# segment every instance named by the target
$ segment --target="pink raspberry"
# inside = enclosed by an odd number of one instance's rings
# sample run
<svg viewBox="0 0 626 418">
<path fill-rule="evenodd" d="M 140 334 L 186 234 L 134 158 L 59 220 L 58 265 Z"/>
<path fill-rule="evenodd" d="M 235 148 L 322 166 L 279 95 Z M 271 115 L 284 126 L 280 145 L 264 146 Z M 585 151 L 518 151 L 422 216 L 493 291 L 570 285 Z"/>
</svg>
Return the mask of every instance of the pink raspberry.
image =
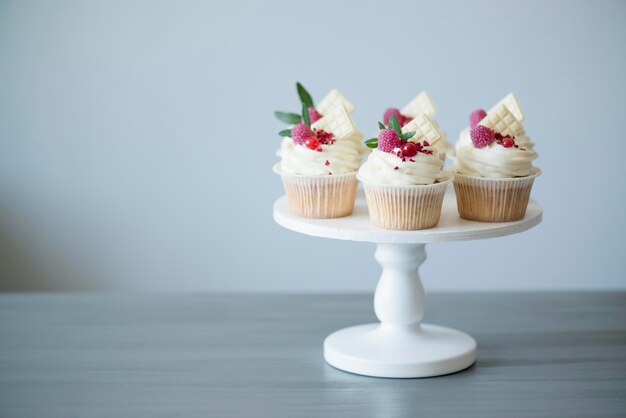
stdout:
<svg viewBox="0 0 626 418">
<path fill-rule="evenodd" d="M 476 126 L 487 114 L 484 109 L 477 109 L 471 113 L 469 117 L 470 121 L 470 127 L 472 128 Z"/>
<path fill-rule="evenodd" d="M 310 107 L 309 106 L 308 111 L 310 122 L 311 124 L 315 123 L 317 121 L 322 118 L 322 116 L 314 107 Z"/>
<path fill-rule="evenodd" d="M 482 125 L 475 125 L 471 130 L 470 134 L 473 145 L 478 148 L 482 148 L 487 146 L 494 142 L 495 138 L 494 132 L 490 129 Z"/>
<path fill-rule="evenodd" d="M 402 127 L 413 120 L 411 117 L 408 117 L 401 115 L 401 119 L 399 119 L 399 122 Z"/>
<path fill-rule="evenodd" d="M 291 136 L 294 143 L 302 145 L 308 139 L 315 136 L 311 129 L 304 123 L 301 123 L 294 126 L 291 131 Z"/>
<path fill-rule="evenodd" d="M 394 148 L 399 148 L 403 145 L 401 140 L 393 129 L 384 129 L 379 132 L 378 139 L 378 149 L 385 152 L 392 152 Z"/>
<path fill-rule="evenodd" d="M 402 121 L 404 117 L 401 115 L 400 111 L 396 108 L 388 108 L 384 113 L 383 119 L 383 123 L 388 126 L 391 115 L 395 115 L 398 121 L 402 126 Z"/>
</svg>

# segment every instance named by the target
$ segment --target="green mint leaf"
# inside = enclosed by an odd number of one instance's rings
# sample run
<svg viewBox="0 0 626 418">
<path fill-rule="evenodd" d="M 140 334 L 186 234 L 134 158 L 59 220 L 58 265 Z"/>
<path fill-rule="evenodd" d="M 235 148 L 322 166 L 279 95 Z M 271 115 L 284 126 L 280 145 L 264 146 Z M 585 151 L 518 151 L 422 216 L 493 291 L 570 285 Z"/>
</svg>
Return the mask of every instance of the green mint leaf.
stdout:
<svg viewBox="0 0 626 418">
<path fill-rule="evenodd" d="M 378 122 L 379 129 L 386 129 L 386 127 L 382 122 Z"/>
<path fill-rule="evenodd" d="M 378 138 L 371 138 L 363 142 L 369 148 L 377 148 L 378 144 Z"/>
<path fill-rule="evenodd" d="M 305 124 L 310 128 L 311 125 L 308 111 L 308 107 L 303 102 L 302 107 L 302 119 L 303 119 Z"/>
<path fill-rule="evenodd" d="M 376 138 L 372 138 L 365 141 L 365 145 L 369 148 L 377 148 L 378 146 L 378 139 Z"/>
<path fill-rule="evenodd" d="M 282 137 L 291 137 L 291 131 L 290 129 L 280 130 L 279 135 Z"/>
<path fill-rule="evenodd" d="M 393 113 L 390 118 L 389 125 L 396 133 L 398 136 L 399 138 L 402 134 L 401 129 L 401 127 L 395 115 Z"/>
<path fill-rule="evenodd" d="M 296 84 L 298 94 L 302 103 L 308 108 L 309 107 L 314 107 L 313 100 L 311 96 L 305 88 L 298 81 Z"/>
<path fill-rule="evenodd" d="M 276 117 L 276 118 L 285 123 L 290 124 L 296 124 L 300 123 L 301 119 L 301 116 L 297 114 L 293 113 L 277 111 L 274 113 Z"/>
<path fill-rule="evenodd" d="M 411 139 L 416 133 L 415 131 L 411 131 L 409 132 L 403 133 L 400 137 L 401 139 L 406 141 L 407 140 Z"/>
</svg>

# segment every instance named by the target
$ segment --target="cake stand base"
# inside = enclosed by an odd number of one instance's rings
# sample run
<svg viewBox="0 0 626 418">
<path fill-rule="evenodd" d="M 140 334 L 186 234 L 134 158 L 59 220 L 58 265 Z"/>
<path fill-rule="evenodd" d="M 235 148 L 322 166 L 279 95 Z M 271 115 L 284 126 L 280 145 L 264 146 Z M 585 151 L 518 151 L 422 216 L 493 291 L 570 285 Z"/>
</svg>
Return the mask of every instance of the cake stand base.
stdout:
<svg viewBox="0 0 626 418">
<path fill-rule="evenodd" d="M 465 220 L 459 217 L 454 192 L 450 189 L 443 201 L 441 218 L 437 227 L 425 230 L 411 231 L 397 231 L 381 229 L 373 225 L 369 217 L 365 197 L 362 192 L 358 193 L 353 214 L 344 218 L 324 219 L 309 219 L 297 217 L 290 213 L 285 196 L 276 201 L 274 207 L 274 220 L 286 228 L 309 235 L 336 239 L 376 243 L 375 258 L 383 270 L 374 295 L 374 310 L 380 323 L 355 326 L 335 331 L 324 340 L 324 357 L 328 363 L 338 369 L 357 374 L 376 377 L 399 378 L 415 378 L 437 376 L 458 372 L 471 366 L 476 361 L 477 343 L 471 336 L 456 330 L 434 325 L 422 324 L 426 304 L 424 290 L 418 270 L 427 258 L 425 248 L 427 243 L 493 238 L 518 233 L 539 224 L 542 217 L 542 208 L 536 201 L 530 200 L 524 220 L 504 223 L 484 223 Z"/>
<path fill-rule="evenodd" d="M 417 269 L 426 259 L 425 244 L 385 244 L 379 243 L 374 256 L 383 269 L 374 297 L 374 308 L 380 323 L 356 326 L 340 330 L 327 337 L 324 344 L 324 355 L 327 362 L 336 368 L 357 374 L 378 377 L 405 378 L 427 377 L 448 374 L 462 370 L 473 364 L 476 358 L 476 341 L 471 337 L 459 331 L 439 326 L 420 324 L 424 314 L 425 302 L 424 290 Z"/>
<path fill-rule="evenodd" d="M 335 332 L 327 337 L 324 343 L 324 357 L 329 364 L 339 369 L 357 374 L 377 377 L 400 378 L 412 378 L 445 375 L 466 369 L 474 363 L 476 358 L 476 342 L 471 336 L 453 329 L 429 324 L 417 324 L 413 326 L 401 326 L 376 323 L 349 327 Z"/>
</svg>

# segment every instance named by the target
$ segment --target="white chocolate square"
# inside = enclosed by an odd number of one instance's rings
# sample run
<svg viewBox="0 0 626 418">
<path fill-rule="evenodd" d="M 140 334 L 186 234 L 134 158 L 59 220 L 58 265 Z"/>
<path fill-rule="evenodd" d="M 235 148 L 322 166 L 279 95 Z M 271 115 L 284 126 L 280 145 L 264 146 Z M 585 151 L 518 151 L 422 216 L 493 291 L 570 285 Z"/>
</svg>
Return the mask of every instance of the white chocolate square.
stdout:
<svg viewBox="0 0 626 418">
<path fill-rule="evenodd" d="M 500 104 L 499 106 L 489 112 L 479 123 L 479 124 L 487 127 L 505 136 L 509 135 L 516 136 L 524 131 L 522 125 L 505 104 Z"/>
<path fill-rule="evenodd" d="M 519 122 L 523 121 L 525 117 L 520 105 L 514 93 L 511 92 L 490 109 L 487 113 L 491 113 L 493 111 L 499 106 L 504 104 Z"/>
<path fill-rule="evenodd" d="M 350 114 L 344 105 L 339 105 L 329 112 L 327 113 L 320 119 L 311 125 L 311 128 L 325 131 L 334 134 L 337 140 L 349 139 L 358 133 Z"/>
<path fill-rule="evenodd" d="M 402 127 L 402 133 L 413 131 L 417 133 L 408 141 L 414 142 L 426 140 L 428 141 L 430 145 L 434 144 L 441 138 L 441 134 L 426 114 L 422 113 Z"/>
<path fill-rule="evenodd" d="M 406 105 L 401 109 L 400 113 L 405 116 L 413 118 L 417 117 L 419 114 L 424 113 L 431 118 L 436 114 L 436 109 L 430 97 L 427 92 L 423 91 Z"/>
<path fill-rule="evenodd" d="M 326 95 L 322 101 L 317 104 L 316 109 L 320 114 L 325 115 L 332 110 L 337 107 L 343 105 L 350 114 L 354 111 L 354 105 L 344 96 L 337 90 L 333 89 Z"/>
</svg>

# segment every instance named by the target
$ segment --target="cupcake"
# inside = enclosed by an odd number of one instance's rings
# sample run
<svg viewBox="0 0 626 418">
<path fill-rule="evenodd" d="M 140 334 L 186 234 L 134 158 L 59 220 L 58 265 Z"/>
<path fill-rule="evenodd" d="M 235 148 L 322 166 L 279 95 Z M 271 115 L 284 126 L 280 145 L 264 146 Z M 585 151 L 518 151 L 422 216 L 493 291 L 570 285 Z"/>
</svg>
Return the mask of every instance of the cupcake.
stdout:
<svg viewBox="0 0 626 418">
<path fill-rule="evenodd" d="M 383 121 L 386 126 L 389 122 L 391 115 L 395 115 L 401 126 L 403 126 L 419 115 L 425 113 L 431 119 L 431 123 L 435 126 L 441 137 L 436 141 L 431 143 L 431 147 L 437 149 L 439 157 L 444 161 L 447 153 L 454 153 L 454 148 L 447 142 L 445 132 L 440 129 L 436 121 L 432 119 L 436 113 L 436 109 L 428 93 L 423 91 L 400 110 L 396 108 L 388 108 L 383 115 Z"/>
<path fill-rule="evenodd" d="M 457 199 L 457 204 L 460 216 L 465 219 L 484 222 L 508 222 L 522 219 L 525 214 L 534 180 L 542 171 L 531 163 L 539 156 L 534 150 L 534 144 L 525 133 L 521 123 L 524 115 L 515 95 L 510 93 L 486 113 L 482 108 L 475 111 L 470 115 L 470 126 L 462 131 L 456 147 L 456 156 L 454 164 L 454 183 Z"/>
<path fill-rule="evenodd" d="M 396 115 L 392 113 L 388 127 L 379 122 L 380 131 L 378 137 L 367 140 L 365 144 L 373 150 L 359 170 L 358 178 L 363 183 L 371 221 L 377 226 L 387 229 L 400 230 L 419 230 L 435 227 L 439 221 L 444 194 L 451 177 L 442 171 L 443 161 L 439 158 L 438 150 L 430 145 L 439 138 L 440 134 L 426 114 L 420 114 L 401 128 Z"/>
<path fill-rule="evenodd" d="M 296 82 L 296 88 L 301 105 L 306 107 L 309 118 L 312 124 L 316 122 L 320 119 L 327 113 L 339 106 L 343 105 L 350 114 L 354 111 L 354 105 L 336 89 L 331 90 L 318 105 L 315 105 L 311 95 L 300 82 Z M 275 111 L 274 113 L 277 119 L 291 126 L 302 122 L 301 114 L 298 107 L 298 113 L 294 113 L 281 111 Z"/>
<path fill-rule="evenodd" d="M 274 171 L 281 176 L 286 193 L 289 210 L 294 215 L 307 218 L 335 218 L 349 215 L 353 212 L 357 183 L 356 174 L 361 163 L 362 136 L 356 129 L 348 109 L 342 104 L 335 106 L 314 123 L 311 122 L 309 106 L 305 103 L 302 107 L 301 121 L 291 128 L 281 131 L 281 135 L 285 137 L 278 154 L 282 160 L 274 166 Z"/>
</svg>

